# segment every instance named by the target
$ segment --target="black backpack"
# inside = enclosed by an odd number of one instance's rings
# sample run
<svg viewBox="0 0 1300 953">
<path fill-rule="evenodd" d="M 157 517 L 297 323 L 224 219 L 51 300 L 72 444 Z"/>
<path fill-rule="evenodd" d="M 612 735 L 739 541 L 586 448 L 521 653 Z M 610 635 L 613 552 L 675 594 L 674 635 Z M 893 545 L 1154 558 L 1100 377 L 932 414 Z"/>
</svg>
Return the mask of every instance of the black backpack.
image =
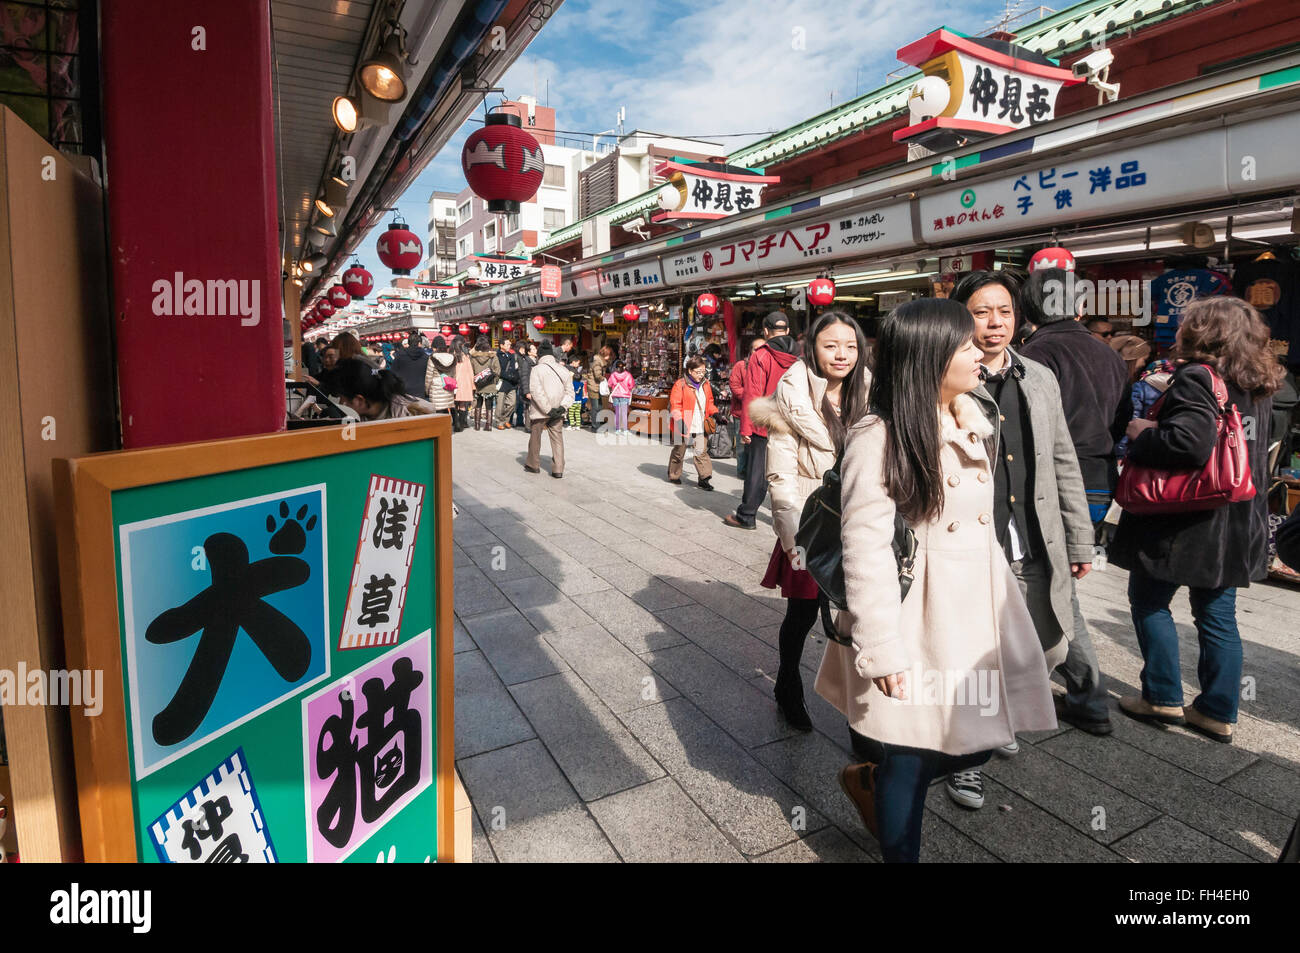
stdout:
<svg viewBox="0 0 1300 953">
<path fill-rule="evenodd" d="M 819 588 L 819 603 L 823 629 L 828 639 L 843 645 L 851 645 L 851 639 L 839 633 L 830 616 L 830 608 L 847 609 L 843 563 L 840 469 L 843 457 L 842 451 L 831 468 L 824 473 L 822 485 L 810 494 L 804 506 L 796 536 L 796 545 L 804 556 L 805 568 L 813 577 Z M 912 582 L 917 543 L 915 535 L 896 510 L 894 538 L 891 545 L 895 555 L 902 598 L 906 598 Z"/>
</svg>

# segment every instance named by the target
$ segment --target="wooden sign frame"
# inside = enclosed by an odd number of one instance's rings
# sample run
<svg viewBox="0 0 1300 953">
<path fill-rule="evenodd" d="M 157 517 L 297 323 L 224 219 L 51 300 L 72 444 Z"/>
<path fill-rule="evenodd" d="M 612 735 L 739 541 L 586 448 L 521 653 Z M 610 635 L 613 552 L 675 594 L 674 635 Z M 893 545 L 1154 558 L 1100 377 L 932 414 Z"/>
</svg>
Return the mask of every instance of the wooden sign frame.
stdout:
<svg viewBox="0 0 1300 953">
<path fill-rule="evenodd" d="M 435 516 L 436 599 L 433 626 L 436 697 L 437 860 L 455 861 L 454 812 L 454 687 L 453 578 L 450 419 L 442 414 L 355 425 L 347 440 L 338 428 L 317 429 L 54 460 L 56 511 L 68 667 L 104 671 L 103 711 L 93 719 L 78 711 L 72 717 L 77 789 L 85 861 L 134 862 L 140 854 L 133 802 L 123 670 L 112 500 L 114 491 L 354 452 L 420 440 L 432 440 L 434 450 L 432 498 L 427 500 Z"/>
</svg>

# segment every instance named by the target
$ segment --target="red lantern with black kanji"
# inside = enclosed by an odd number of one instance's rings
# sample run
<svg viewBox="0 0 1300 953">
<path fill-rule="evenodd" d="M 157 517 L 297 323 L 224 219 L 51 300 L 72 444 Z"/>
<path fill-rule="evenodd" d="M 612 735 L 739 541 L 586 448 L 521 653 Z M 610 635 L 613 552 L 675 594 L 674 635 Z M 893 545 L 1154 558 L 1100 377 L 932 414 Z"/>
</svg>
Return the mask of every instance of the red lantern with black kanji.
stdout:
<svg viewBox="0 0 1300 953">
<path fill-rule="evenodd" d="M 333 315 L 336 310 L 331 302 L 326 298 L 322 298 L 316 305 L 315 310 L 319 316 L 328 318 Z"/>
<path fill-rule="evenodd" d="M 351 301 L 351 296 L 343 285 L 340 283 L 329 288 L 327 295 L 331 303 L 337 310 L 346 307 Z"/>
<path fill-rule="evenodd" d="M 512 113 L 496 112 L 486 117 L 484 126 L 471 134 L 462 148 L 462 167 L 471 190 L 486 201 L 489 213 L 516 214 L 520 211 L 520 204 L 536 194 L 542 183 L 544 171 L 543 151 L 535 138 L 521 128 L 521 119 Z"/>
<path fill-rule="evenodd" d="M 640 314 L 640 310 L 637 305 L 629 303 L 623 307 L 622 314 L 625 319 L 630 322 L 639 320 Z"/>
<path fill-rule="evenodd" d="M 834 283 L 828 278 L 816 278 L 809 284 L 807 289 L 809 301 L 814 305 L 819 306 L 829 305 L 834 301 L 836 289 Z"/>
<path fill-rule="evenodd" d="M 411 270 L 419 266 L 423 253 L 423 246 L 419 237 L 408 228 L 404 220 L 398 214 L 377 241 L 377 251 L 381 262 L 392 270 L 395 275 L 409 275 Z"/>
<path fill-rule="evenodd" d="M 546 326 L 546 320 L 542 315 L 537 315 L 532 319 L 532 323 L 535 329 L 540 330 Z"/>
<path fill-rule="evenodd" d="M 458 333 L 462 336 L 468 336 L 470 332 L 470 326 L 466 323 L 461 323 L 458 328 Z"/>
<path fill-rule="evenodd" d="M 713 293 L 704 293 L 697 298 L 696 309 L 699 314 L 710 316 L 714 314 L 718 311 L 719 305 L 718 299 Z"/>
<path fill-rule="evenodd" d="M 478 327 L 479 333 L 484 334 L 488 334 L 490 330 L 490 326 L 486 323 L 480 323 Z"/>
<path fill-rule="evenodd" d="M 364 299 L 373 289 L 373 275 L 358 262 L 354 260 L 350 267 L 343 273 L 342 282 L 349 295 L 354 299 Z"/>
<path fill-rule="evenodd" d="M 506 320 L 502 322 L 501 327 L 503 333 L 511 333 L 513 330 L 513 324 L 510 320 Z"/>
</svg>

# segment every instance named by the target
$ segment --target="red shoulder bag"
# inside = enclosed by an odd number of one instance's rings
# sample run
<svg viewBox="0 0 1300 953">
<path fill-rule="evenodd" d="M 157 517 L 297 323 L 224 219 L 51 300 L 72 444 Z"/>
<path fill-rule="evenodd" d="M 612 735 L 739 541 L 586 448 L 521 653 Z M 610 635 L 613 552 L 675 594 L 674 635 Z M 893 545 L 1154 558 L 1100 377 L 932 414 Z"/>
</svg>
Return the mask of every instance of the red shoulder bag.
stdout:
<svg viewBox="0 0 1300 953">
<path fill-rule="evenodd" d="M 1216 442 L 1209 459 L 1202 468 L 1169 470 L 1127 462 L 1120 475 L 1115 497 L 1122 509 L 1133 514 L 1162 514 L 1209 510 L 1254 498 L 1256 492 L 1251 475 L 1249 456 L 1240 414 L 1236 405 L 1229 406 L 1226 385 L 1212 368 L 1202 364 L 1209 371 L 1219 412 L 1216 422 Z M 1147 419 L 1157 419 L 1164 400 L 1164 394 L 1147 413 Z"/>
</svg>

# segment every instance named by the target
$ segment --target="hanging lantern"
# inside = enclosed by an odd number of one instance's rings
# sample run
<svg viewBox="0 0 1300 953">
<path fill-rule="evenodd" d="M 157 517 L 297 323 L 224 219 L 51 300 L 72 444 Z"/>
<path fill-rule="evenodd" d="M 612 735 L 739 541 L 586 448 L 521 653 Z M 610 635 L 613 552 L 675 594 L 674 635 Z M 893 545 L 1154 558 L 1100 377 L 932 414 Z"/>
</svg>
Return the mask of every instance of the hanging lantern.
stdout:
<svg viewBox="0 0 1300 953">
<path fill-rule="evenodd" d="M 373 290 L 373 275 L 361 265 L 355 258 L 350 267 L 343 273 L 342 280 L 344 288 L 353 299 L 363 299 Z"/>
<path fill-rule="evenodd" d="M 470 332 L 470 326 L 466 323 L 461 323 L 458 328 L 458 333 L 462 336 L 468 336 Z"/>
<path fill-rule="evenodd" d="M 478 329 L 479 333 L 484 334 L 488 334 L 490 330 L 489 325 L 485 322 L 479 324 Z"/>
<path fill-rule="evenodd" d="M 322 298 L 316 305 L 316 311 L 319 316 L 328 318 L 333 315 L 336 309 L 330 301 L 326 298 Z"/>
<path fill-rule="evenodd" d="M 542 315 L 537 315 L 532 320 L 532 325 L 539 331 L 546 326 L 546 320 Z"/>
<path fill-rule="evenodd" d="M 1033 272 L 1042 268 L 1059 268 L 1068 272 L 1074 271 L 1076 266 L 1075 258 L 1068 250 L 1062 247 L 1050 247 L 1039 250 L 1031 257 L 1028 263 L 1028 272 Z"/>
<path fill-rule="evenodd" d="M 623 307 L 622 314 L 625 319 L 630 322 L 637 321 L 640 316 L 640 310 L 637 305 L 629 303 Z"/>
<path fill-rule="evenodd" d="M 344 286 L 341 284 L 336 284 L 329 288 L 327 295 L 331 303 L 337 310 L 346 307 L 351 301 L 351 296 Z"/>
<path fill-rule="evenodd" d="M 813 280 L 808 286 L 808 298 L 813 305 L 820 306 L 829 305 L 834 301 L 836 288 L 834 284 L 829 278 L 821 277 Z"/>
<path fill-rule="evenodd" d="M 386 231 L 379 237 L 377 244 L 377 251 L 382 263 L 391 269 L 395 275 L 409 275 L 410 271 L 419 266 L 423 253 L 423 246 L 419 237 L 409 229 L 400 215 L 396 215 Z"/>
<path fill-rule="evenodd" d="M 504 320 L 501 325 L 502 332 L 507 334 L 512 332 L 513 328 L 513 323 L 509 320 Z"/>
<path fill-rule="evenodd" d="M 442 325 L 440 329 L 440 334 L 445 338 L 449 338 L 452 333 L 452 327 L 449 325 Z"/>
<path fill-rule="evenodd" d="M 542 149 L 534 137 L 522 129 L 520 118 L 514 114 L 498 112 L 487 116 L 483 127 L 475 131 L 466 139 L 462 151 L 462 167 L 471 190 L 486 201 L 489 213 L 516 214 L 520 211 L 520 203 L 535 195 L 543 182 L 544 164 Z"/>
<path fill-rule="evenodd" d="M 718 299 L 713 293 L 704 293 L 697 298 L 696 309 L 699 314 L 709 316 L 714 314 L 718 311 L 719 305 Z"/>
</svg>

